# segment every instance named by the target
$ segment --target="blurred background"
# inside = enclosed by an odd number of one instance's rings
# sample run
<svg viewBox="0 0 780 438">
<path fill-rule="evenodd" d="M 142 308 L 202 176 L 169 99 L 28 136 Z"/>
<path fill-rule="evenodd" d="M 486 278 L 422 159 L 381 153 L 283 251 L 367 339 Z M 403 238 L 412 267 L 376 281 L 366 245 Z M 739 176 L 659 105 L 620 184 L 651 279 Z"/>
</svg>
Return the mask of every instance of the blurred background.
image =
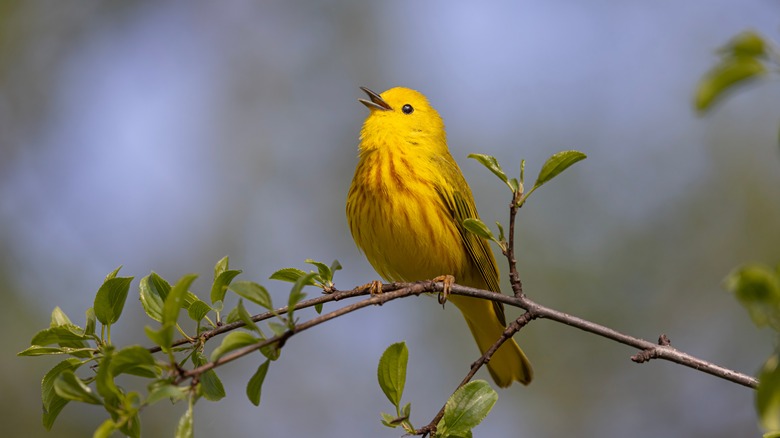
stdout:
<svg viewBox="0 0 780 438">
<path fill-rule="evenodd" d="M 40 425 L 40 378 L 59 358 L 16 358 L 58 305 L 79 325 L 106 273 L 123 264 L 121 275 L 136 276 L 122 319 L 113 331 L 116 343 L 150 345 L 141 328 L 149 323 L 137 299 L 137 280 L 153 270 L 172 282 L 189 271 L 201 274 L 192 291 L 207 298 L 214 263 L 226 254 L 245 279 L 265 283 L 278 303 L 286 299 L 290 285 L 265 279 L 279 267 L 305 267 L 304 259 L 342 262 L 336 286 L 345 289 L 379 278 L 352 244 L 343 207 L 355 165 L 359 130 L 368 110 L 357 102 L 362 84 L 379 92 L 399 84 L 423 91 L 447 122 L 450 148 L 473 189 L 483 220 L 507 222 L 508 191 L 492 174 L 465 155 L 474 152 L 494 155 L 513 174 L 525 158 L 530 180 L 550 154 L 565 149 L 580 149 L 589 157 L 537 192 L 519 215 L 518 255 L 525 291 L 541 303 L 652 341 L 665 332 L 678 349 L 753 375 L 773 348 L 773 336 L 754 327 L 745 312 L 721 286 L 722 278 L 742 262 L 780 262 L 780 152 L 777 145 L 780 93 L 777 80 L 742 88 L 702 118 L 693 113 L 692 98 L 698 80 L 716 60 L 714 50 L 748 27 L 780 41 L 780 4 L 771 0 L 450 2 L 260 1 L 53 2 L 8 0 L 0 4 L 0 275 L 1 293 L 0 416 L 6 436 L 87 436 L 104 420 L 102 409 L 68 405 L 49 434 Z M 218 404 L 202 400 L 194 411 L 197 436 L 400 436 L 380 425 L 379 412 L 392 410 L 376 383 L 376 365 L 384 348 L 403 339 L 411 350 L 405 401 L 412 401 L 412 421 L 419 428 L 430 420 L 479 354 L 465 325 L 452 306 L 443 311 L 433 298 L 404 299 L 343 317 L 293 338 L 270 368 L 259 408 L 249 404 L 243 388 L 262 359 L 255 355 L 220 369 L 228 396 Z M 500 390 L 496 408 L 475 431 L 475 436 L 721 437 L 758 436 L 751 390 L 670 363 L 633 364 L 629 348 L 547 321 L 535 321 L 516 337 L 537 369 L 533 385 Z M 171 436 L 186 406 L 163 403 L 142 415 L 144 436 Z"/>
</svg>

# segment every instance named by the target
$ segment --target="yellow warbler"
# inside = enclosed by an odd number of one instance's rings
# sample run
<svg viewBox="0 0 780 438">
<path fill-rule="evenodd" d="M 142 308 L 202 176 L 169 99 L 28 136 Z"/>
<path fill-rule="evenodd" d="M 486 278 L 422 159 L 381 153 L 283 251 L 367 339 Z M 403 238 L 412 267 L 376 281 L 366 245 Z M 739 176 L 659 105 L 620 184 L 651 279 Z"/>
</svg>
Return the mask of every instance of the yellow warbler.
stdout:
<svg viewBox="0 0 780 438">
<path fill-rule="evenodd" d="M 359 99 L 370 111 L 360 133 L 359 160 L 347 198 L 346 213 L 353 238 L 377 272 L 387 281 L 418 281 L 451 274 L 459 284 L 499 292 L 499 275 L 495 260 L 487 241 L 467 231 L 462 224 L 465 219 L 478 217 L 471 190 L 447 147 L 445 128 L 442 119 L 423 94 L 411 89 L 396 87 L 379 94 L 361 86 L 370 99 Z M 502 304 L 474 298 L 450 295 L 449 299 L 462 313 L 482 353 L 499 339 L 506 326 Z M 527 385 L 532 380 L 532 368 L 527 358 L 514 340 L 510 339 L 499 348 L 488 364 L 488 370 L 498 386 L 507 387 L 515 380 Z"/>
</svg>

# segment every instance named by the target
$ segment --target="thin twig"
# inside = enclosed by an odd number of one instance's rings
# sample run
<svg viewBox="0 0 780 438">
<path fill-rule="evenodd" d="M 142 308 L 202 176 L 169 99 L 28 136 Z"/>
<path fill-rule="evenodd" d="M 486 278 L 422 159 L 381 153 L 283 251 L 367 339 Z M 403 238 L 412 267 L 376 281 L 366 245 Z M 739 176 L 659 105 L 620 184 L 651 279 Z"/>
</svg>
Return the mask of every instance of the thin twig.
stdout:
<svg viewBox="0 0 780 438">
<path fill-rule="evenodd" d="M 315 306 L 316 305 L 367 295 L 369 293 L 368 284 L 344 291 L 340 291 L 333 289 L 332 293 L 322 295 L 315 298 L 300 301 L 292 309 L 297 310 Z M 226 333 L 245 326 L 244 321 L 236 321 L 231 323 L 221 325 L 215 328 L 201 333 L 197 338 L 204 341 L 221 334 Z M 288 314 L 289 308 L 286 306 L 274 310 L 258 314 L 251 317 L 253 322 L 258 322 L 269 319 L 278 315 Z M 381 293 L 391 292 L 399 289 L 403 287 L 408 287 L 410 283 L 391 283 L 382 285 Z M 194 343 L 191 339 L 182 338 L 172 342 L 171 347 Z M 155 346 L 147 349 L 152 353 L 163 351 L 160 346 Z"/>
<path fill-rule="evenodd" d="M 514 246 L 516 216 L 518 208 L 518 203 L 522 196 L 522 192 L 519 191 L 514 194 L 511 204 L 510 202 L 510 217 L 508 239 L 505 249 L 503 253 L 507 259 L 510 266 L 515 268 L 510 270 L 509 275 L 511 285 L 513 290 L 514 296 L 519 298 L 524 296 L 521 279 L 516 268 L 516 262 Z"/>
<path fill-rule="evenodd" d="M 663 359 L 701 371 L 741 385 L 755 389 L 757 385 L 757 379 L 747 375 L 725 368 L 675 349 L 670 346 L 662 345 L 624 334 L 615 330 L 539 304 L 526 297 L 518 298 L 499 293 L 458 285 L 452 285 L 451 294 L 490 299 L 512 307 L 521 308 L 531 313 L 533 317 L 554 321 L 609 339 L 642 350 L 655 350 L 655 358 Z M 436 287 L 437 291 L 442 287 L 437 282 Z"/>
<path fill-rule="evenodd" d="M 274 344 L 282 345 L 293 335 L 325 322 L 367 306 L 374 305 L 381 305 L 388 301 L 412 295 L 419 295 L 423 293 L 434 291 L 436 283 L 429 281 L 425 282 L 409 283 L 397 289 L 398 284 L 389 284 L 387 293 L 383 284 L 382 293 L 376 294 L 365 300 L 357 302 L 311 319 L 305 322 L 295 325 L 293 329 L 288 330 L 281 334 L 235 350 L 217 359 L 185 372 L 177 379 L 176 385 L 188 378 L 197 378 L 203 373 L 247 355 L 266 346 Z M 369 292 L 358 289 L 351 290 L 348 294 L 364 294 Z M 280 309 L 280 313 L 284 313 L 288 309 Z"/>
<path fill-rule="evenodd" d="M 526 325 L 533 319 L 530 313 L 526 312 L 508 325 L 498 340 L 476 361 L 471 366 L 469 372 L 459 384 L 453 393 L 468 383 L 482 366 L 488 363 L 497 350 L 509 339 Z M 435 435 L 438 423 L 444 416 L 446 406 L 446 402 L 445 404 L 429 424 L 421 428 L 414 431 L 414 435 L 422 435 L 423 438 L 429 435 Z"/>
</svg>

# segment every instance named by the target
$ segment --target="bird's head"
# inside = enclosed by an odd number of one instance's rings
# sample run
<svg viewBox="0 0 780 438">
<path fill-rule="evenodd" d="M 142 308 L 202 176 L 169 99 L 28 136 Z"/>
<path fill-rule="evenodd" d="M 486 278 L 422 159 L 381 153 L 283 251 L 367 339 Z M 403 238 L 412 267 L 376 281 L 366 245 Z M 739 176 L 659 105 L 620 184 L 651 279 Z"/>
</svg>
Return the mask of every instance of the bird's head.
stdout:
<svg viewBox="0 0 780 438">
<path fill-rule="evenodd" d="M 422 93 L 408 88 L 396 87 L 379 94 L 365 87 L 360 88 L 368 95 L 368 99 L 359 99 L 370 111 L 361 131 L 361 149 L 371 149 L 384 147 L 401 148 L 415 148 L 435 153 L 440 152 L 442 146 L 446 152 L 446 135 L 443 121 L 438 113 L 429 103 L 427 99 Z"/>
</svg>

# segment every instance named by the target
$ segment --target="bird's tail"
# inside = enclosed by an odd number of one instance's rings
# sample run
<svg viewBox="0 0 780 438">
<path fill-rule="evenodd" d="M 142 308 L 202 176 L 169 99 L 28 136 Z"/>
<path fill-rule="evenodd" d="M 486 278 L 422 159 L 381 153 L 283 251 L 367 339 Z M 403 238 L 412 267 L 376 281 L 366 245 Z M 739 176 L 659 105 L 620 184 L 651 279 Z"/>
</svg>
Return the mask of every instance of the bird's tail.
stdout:
<svg viewBox="0 0 780 438">
<path fill-rule="evenodd" d="M 496 314 L 493 305 L 490 301 L 476 298 L 450 295 L 449 299 L 462 313 L 472 334 L 476 341 L 480 351 L 484 354 L 501 336 L 505 328 Z M 533 371 L 529 361 L 514 339 L 508 339 L 494 354 L 487 365 L 489 371 L 493 379 L 498 386 L 503 388 L 511 385 L 514 380 L 526 385 L 530 383 L 533 376 Z"/>
</svg>

